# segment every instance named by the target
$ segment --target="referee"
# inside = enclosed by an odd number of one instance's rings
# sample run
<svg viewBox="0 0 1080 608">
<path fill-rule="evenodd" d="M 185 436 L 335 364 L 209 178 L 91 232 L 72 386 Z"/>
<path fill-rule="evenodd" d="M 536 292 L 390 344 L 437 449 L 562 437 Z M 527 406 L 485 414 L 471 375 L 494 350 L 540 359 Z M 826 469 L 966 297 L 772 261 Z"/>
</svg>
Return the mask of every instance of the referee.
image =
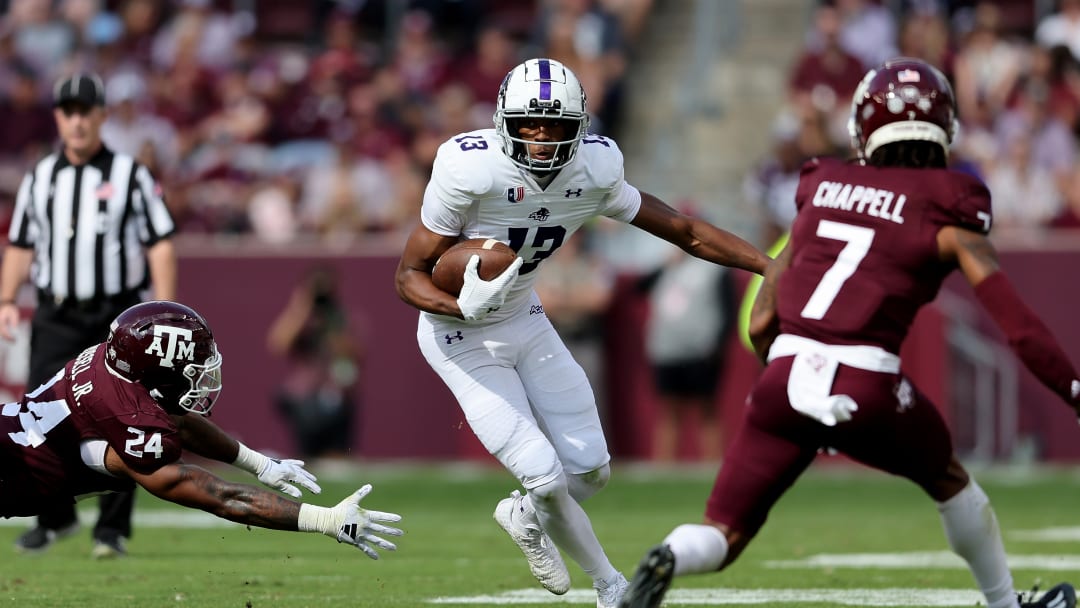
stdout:
<svg viewBox="0 0 1080 608">
<path fill-rule="evenodd" d="M 174 300 L 176 285 L 176 255 L 170 239 L 175 226 L 152 174 L 130 156 L 113 152 L 103 145 L 99 131 L 106 117 L 103 83 L 97 75 L 78 74 L 57 82 L 54 88 L 54 116 L 63 149 L 42 159 L 25 176 L 18 192 L 0 272 L 0 337 L 11 340 L 20 315 L 15 299 L 21 285 L 29 278 L 37 292 L 37 307 L 32 318 L 28 391 L 47 382 L 82 350 L 106 339 L 111 321 L 124 310 L 141 300 L 141 292 L 152 284 L 154 299 Z M 124 556 L 126 539 L 131 535 L 132 492 L 101 496 L 99 518 L 93 532 L 93 558 Z M 73 533 L 79 525 L 73 504 L 57 504 L 54 512 L 40 514 L 36 526 L 16 539 L 17 551 L 43 551 L 57 538 Z"/>
</svg>

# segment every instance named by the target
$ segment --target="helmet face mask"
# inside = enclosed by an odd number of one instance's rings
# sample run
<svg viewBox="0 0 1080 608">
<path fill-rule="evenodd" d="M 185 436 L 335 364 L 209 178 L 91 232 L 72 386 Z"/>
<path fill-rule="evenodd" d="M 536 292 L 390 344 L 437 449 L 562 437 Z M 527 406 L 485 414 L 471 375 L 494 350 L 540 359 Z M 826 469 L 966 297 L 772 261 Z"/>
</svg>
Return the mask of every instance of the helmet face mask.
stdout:
<svg viewBox="0 0 1080 608">
<path fill-rule="evenodd" d="M 176 404 L 181 410 L 207 416 L 219 396 L 222 387 L 221 380 L 221 369 L 222 359 L 215 346 L 214 352 L 203 364 L 189 363 L 184 365 L 181 374 L 188 381 L 186 385 L 180 384 L 174 386 L 164 385 L 150 389 L 150 393 L 162 406 Z"/>
<path fill-rule="evenodd" d="M 940 71 L 924 61 L 908 58 L 895 58 L 868 72 L 858 86 L 853 97 L 848 126 L 852 146 L 862 160 L 868 159 L 875 150 L 886 144 L 902 141 L 927 141 L 938 144 L 947 152 L 958 131 L 954 93 L 948 81 Z"/>
<path fill-rule="evenodd" d="M 209 327 L 200 315 L 188 307 L 174 302 L 152 301 L 136 305 L 123 312 L 112 323 L 106 345 L 106 364 L 111 372 L 123 379 L 143 385 L 163 409 L 174 414 L 192 413 L 208 415 L 222 389 L 221 376 L 222 359 Z"/>
<path fill-rule="evenodd" d="M 502 141 L 504 153 L 519 167 L 537 173 L 550 172 L 566 166 L 573 160 L 581 140 L 587 132 L 589 119 L 586 109 L 586 95 L 575 75 L 558 61 L 542 58 L 529 60 L 519 65 L 508 73 L 500 88 L 494 120 L 496 131 Z M 520 137 L 519 128 L 529 120 L 564 120 L 563 137 L 558 140 L 542 140 L 538 142 Z M 549 158 L 536 158 L 537 145 L 542 145 Z M 535 152 L 530 155 L 530 144 Z"/>
</svg>

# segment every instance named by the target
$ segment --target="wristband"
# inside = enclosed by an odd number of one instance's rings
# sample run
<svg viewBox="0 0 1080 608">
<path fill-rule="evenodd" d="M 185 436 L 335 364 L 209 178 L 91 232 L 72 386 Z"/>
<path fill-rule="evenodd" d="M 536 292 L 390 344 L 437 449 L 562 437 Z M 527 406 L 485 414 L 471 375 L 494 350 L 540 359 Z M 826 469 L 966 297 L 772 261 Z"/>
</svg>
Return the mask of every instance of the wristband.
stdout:
<svg viewBox="0 0 1080 608">
<path fill-rule="evenodd" d="M 266 456 L 245 446 L 243 443 L 238 441 L 238 453 L 232 464 L 238 468 L 249 472 L 253 474 L 258 475 L 269 465 L 270 459 Z"/>
<path fill-rule="evenodd" d="M 337 532 L 337 526 L 334 521 L 333 510 L 329 508 L 302 503 L 299 512 L 297 522 L 297 527 L 298 531 L 307 532 L 315 532 L 335 536 Z"/>
</svg>

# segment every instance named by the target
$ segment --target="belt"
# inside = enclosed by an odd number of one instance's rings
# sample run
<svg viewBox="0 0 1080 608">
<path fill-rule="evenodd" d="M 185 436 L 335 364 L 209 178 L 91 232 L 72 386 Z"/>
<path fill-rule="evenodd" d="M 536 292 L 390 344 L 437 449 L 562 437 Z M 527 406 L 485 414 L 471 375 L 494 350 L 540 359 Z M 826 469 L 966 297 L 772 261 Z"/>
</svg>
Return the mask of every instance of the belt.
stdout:
<svg viewBox="0 0 1080 608">
<path fill-rule="evenodd" d="M 796 355 L 802 352 L 818 351 L 832 356 L 841 364 L 860 369 L 885 373 L 898 373 L 901 365 L 900 357 L 877 346 L 865 345 L 829 345 L 807 338 L 790 334 L 780 334 L 772 345 L 768 354 L 769 362 L 780 357 Z"/>
<path fill-rule="evenodd" d="M 87 299 L 66 298 L 43 291 L 39 291 L 39 301 L 51 301 L 57 309 L 82 310 L 100 310 L 107 307 L 123 305 L 139 299 L 137 291 L 128 291 L 117 294 L 104 296 L 97 296 Z"/>
</svg>

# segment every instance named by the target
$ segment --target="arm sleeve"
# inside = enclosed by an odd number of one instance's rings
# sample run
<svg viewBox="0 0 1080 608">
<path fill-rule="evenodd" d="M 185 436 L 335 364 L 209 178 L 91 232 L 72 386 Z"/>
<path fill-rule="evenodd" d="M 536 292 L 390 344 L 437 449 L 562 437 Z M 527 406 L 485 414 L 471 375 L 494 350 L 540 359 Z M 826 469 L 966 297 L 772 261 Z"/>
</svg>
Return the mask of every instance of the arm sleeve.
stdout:
<svg viewBox="0 0 1080 608">
<path fill-rule="evenodd" d="M 1004 273 L 999 270 L 974 287 L 977 297 L 1005 334 L 1010 346 L 1025 365 L 1041 382 L 1071 404 L 1075 403 L 1080 382 L 1073 366 L 1047 327 L 1021 299 Z"/>
<path fill-rule="evenodd" d="M 618 221 L 625 223 L 631 222 L 640 210 L 642 198 L 639 190 L 623 180 L 620 185 L 616 187 L 608 198 L 602 213 L 606 216 Z"/>
<path fill-rule="evenodd" d="M 17 247 L 28 248 L 32 246 L 33 241 L 36 237 L 36 231 L 31 213 L 33 208 L 32 201 L 32 195 L 34 179 L 34 172 L 29 172 L 24 177 L 17 193 L 16 199 L 8 235 L 10 244 Z"/>
<path fill-rule="evenodd" d="M 137 165 L 132 186 L 135 190 L 132 194 L 132 198 L 136 211 L 140 213 L 144 228 L 143 239 L 144 245 L 148 247 L 159 241 L 172 235 L 175 231 L 175 225 L 173 220 L 164 200 L 161 186 L 153 177 L 147 168 L 141 165 Z"/>
</svg>

